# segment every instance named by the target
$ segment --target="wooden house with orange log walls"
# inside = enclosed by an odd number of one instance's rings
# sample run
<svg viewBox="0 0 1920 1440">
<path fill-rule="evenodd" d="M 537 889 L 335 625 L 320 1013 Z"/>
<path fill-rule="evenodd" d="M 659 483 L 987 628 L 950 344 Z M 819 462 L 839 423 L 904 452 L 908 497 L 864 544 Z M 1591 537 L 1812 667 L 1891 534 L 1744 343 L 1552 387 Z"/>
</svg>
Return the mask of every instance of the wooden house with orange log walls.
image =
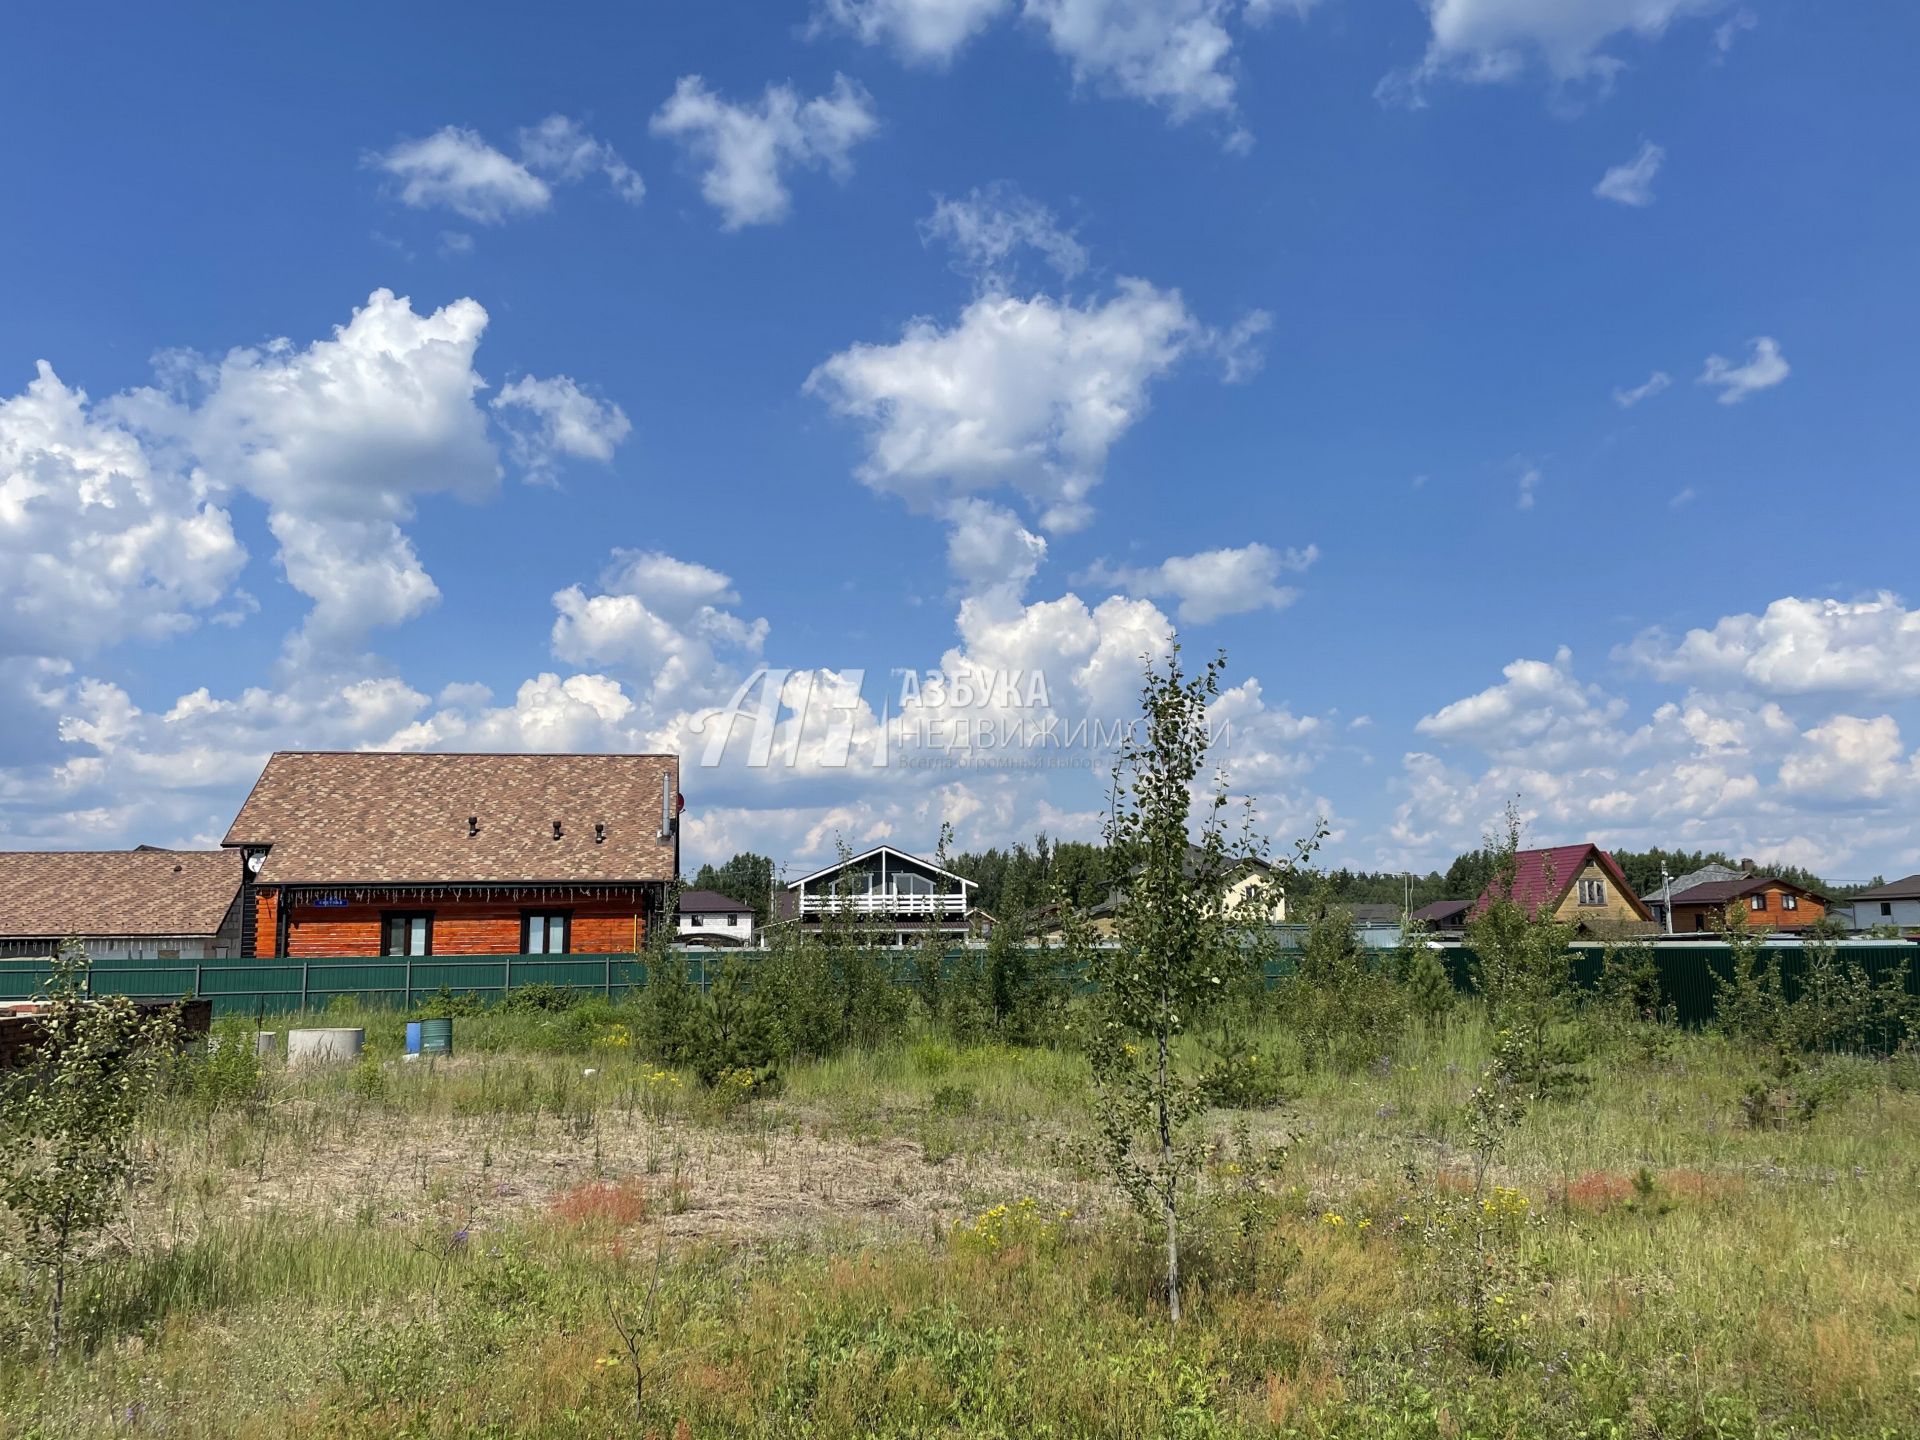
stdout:
<svg viewBox="0 0 1920 1440">
<path fill-rule="evenodd" d="M 676 756 L 337 752 L 284 752 L 273 755 L 222 843 L 243 856 L 241 950 L 248 956 L 293 958 L 628 953 L 641 950 L 652 925 L 673 922 L 664 909 L 678 866 L 678 761 Z"/>
</svg>

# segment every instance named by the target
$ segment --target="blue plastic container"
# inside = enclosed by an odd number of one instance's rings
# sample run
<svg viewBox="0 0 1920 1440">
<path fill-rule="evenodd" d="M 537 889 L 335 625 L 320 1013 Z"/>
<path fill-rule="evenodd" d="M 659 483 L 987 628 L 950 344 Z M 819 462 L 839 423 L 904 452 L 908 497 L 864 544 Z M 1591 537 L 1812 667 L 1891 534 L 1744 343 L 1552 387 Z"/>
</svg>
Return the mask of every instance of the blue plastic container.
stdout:
<svg viewBox="0 0 1920 1440">
<path fill-rule="evenodd" d="M 408 1021 L 405 1026 L 405 1053 L 409 1055 L 417 1055 L 421 1053 L 422 1047 L 422 1021 Z"/>
</svg>

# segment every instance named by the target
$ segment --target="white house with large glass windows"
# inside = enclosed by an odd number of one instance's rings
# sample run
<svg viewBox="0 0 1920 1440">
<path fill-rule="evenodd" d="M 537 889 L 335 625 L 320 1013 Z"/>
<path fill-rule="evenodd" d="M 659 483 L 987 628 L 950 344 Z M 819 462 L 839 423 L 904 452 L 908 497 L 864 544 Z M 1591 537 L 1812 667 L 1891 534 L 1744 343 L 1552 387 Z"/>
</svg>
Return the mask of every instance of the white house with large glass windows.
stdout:
<svg viewBox="0 0 1920 1440">
<path fill-rule="evenodd" d="M 777 898 L 777 921 L 815 928 L 830 917 L 852 919 L 882 932 L 882 943 L 912 946 L 933 930 L 959 943 L 971 938 L 985 938 L 993 918 L 973 905 L 975 883 L 926 859 L 883 844 L 789 882 Z"/>
</svg>

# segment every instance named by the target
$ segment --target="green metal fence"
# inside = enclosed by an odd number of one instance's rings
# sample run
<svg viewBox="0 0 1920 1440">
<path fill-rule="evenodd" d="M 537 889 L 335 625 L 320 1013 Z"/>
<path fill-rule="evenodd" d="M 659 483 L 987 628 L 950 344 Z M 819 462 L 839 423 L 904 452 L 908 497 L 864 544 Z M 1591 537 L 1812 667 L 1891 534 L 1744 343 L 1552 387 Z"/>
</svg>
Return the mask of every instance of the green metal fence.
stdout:
<svg viewBox="0 0 1920 1440">
<path fill-rule="evenodd" d="M 606 954 L 170 961 L 101 959 L 93 964 L 90 981 L 96 991 L 153 1000 L 191 995 L 212 1000 L 216 1015 L 277 1013 L 323 1007 L 338 997 L 408 1009 L 444 990 L 495 1001 L 513 989 L 537 983 L 619 999 L 646 985 L 647 966 L 641 958 L 628 954 Z M 1698 1025 L 1712 1019 L 1719 980 L 1729 976 L 1732 952 L 1720 942 L 1684 942 L 1652 946 L 1663 1005 L 1670 1004 L 1682 1024 Z M 1920 945 L 1846 942 L 1840 950 L 1875 982 L 1904 969 L 1907 991 L 1920 997 Z M 45 983 L 49 965 L 44 958 L 0 959 L 0 1000 L 31 998 Z M 1765 947 L 1777 961 L 1788 998 L 1796 997 L 1807 968 L 1807 951 L 1798 944 Z M 1471 991 L 1478 960 L 1465 946 L 1443 946 L 1440 954 L 1457 989 Z M 1575 982 L 1590 989 L 1600 978 L 1606 948 L 1595 944 L 1572 947 Z M 705 989 L 713 966 L 728 953 L 742 953 L 750 962 L 762 952 L 712 952 L 694 949 L 683 952 L 692 982 Z M 1284 951 L 1266 965 L 1267 983 L 1273 985 L 1294 968 Z M 1064 976 L 1074 991 L 1085 994 L 1093 982 L 1080 970 Z M 898 952 L 898 981 L 908 981 L 910 953 Z M 944 958 L 949 971 L 968 951 L 954 950 Z"/>
<path fill-rule="evenodd" d="M 226 959 L 199 961 L 100 959 L 91 966 L 90 983 L 96 993 L 170 999 L 189 994 L 213 1001 L 214 1015 L 278 1013 L 323 1007 L 341 996 L 372 1004 L 409 1008 L 444 989 L 495 1001 L 514 989 L 537 983 L 620 998 L 646 983 L 646 963 L 630 954 L 600 954 L 297 959 Z M 31 998 L 45 983 L 49 965 L 44 959 L 0 959 L 0 1000 Z M 706 985 L 708 957 L 695 954 L 688 961 L 696 982 Z"/>
<path fill-rule="evenodd" d="M 1731 977 L 1732 951 L 1722 942 L 1659 943 L 1651 947 L 1659 982 L 1662 1007 L 1671 1005 L 1680 1024 L 1702 1026 L 1713 1018 L 1720 984 Z M 1903 972 L 1908 993 L 1920 997 L 1920 946 L 1904 942 L 1878 943 L 1840 942 L 1836 953 L 1862 968 L 1871 983 L 1879 984 L 1886 976 Z M 1796 943 L 1765 945 L 1762 954 L 1777 963 L 1785 998 L 1798 999 L 1809 964 L 1807 947 Z M 1600 982 L 1607 946 L 1583 944 L 1572 946 L 1574 979 L 1581 988 L 1591 989 Z M 1456 988 L 1470 992 L 1479 960 L 1468 946 L 1448 946 L 1444 957 Z"/>
</svg>

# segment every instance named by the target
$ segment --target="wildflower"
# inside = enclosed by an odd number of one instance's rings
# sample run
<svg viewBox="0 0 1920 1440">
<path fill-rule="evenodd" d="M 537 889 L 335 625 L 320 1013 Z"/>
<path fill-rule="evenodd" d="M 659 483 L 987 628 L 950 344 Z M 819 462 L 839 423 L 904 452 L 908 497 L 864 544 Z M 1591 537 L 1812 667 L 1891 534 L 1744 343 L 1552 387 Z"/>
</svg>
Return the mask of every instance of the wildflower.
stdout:
<svg viewBox="0 0 1920 1440">
<path fill-rule="evenodd" d="M 1324 1223 L 1330 1227 L 1337 1228 L 1344 1226 L 1347 1222 L 1343 1216 L 1335 1212 L 1328 1211 L 1323 1213 L 1322 1219 Z"/>
</svg>

